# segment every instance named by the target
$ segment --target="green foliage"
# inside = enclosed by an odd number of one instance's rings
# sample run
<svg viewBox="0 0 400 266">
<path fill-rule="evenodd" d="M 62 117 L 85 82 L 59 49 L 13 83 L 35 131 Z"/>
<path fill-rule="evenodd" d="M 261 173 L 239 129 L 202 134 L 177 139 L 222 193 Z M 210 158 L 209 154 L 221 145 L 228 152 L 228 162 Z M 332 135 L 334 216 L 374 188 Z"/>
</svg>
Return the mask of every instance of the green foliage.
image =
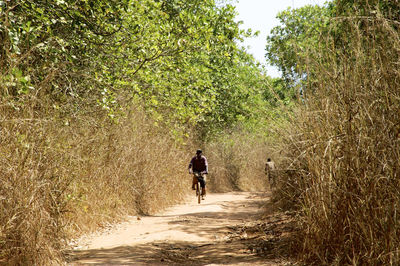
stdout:
<svg viewBox="0 0 400 266">
<path fill-rule="evenodd" d="M 332 11 L 332 7 L 325 6 L 321 7 L 317 5 L 308 5 L 297 9 L 288 9 L 279 13 L 277 17 L 282 24 L 273 28 L 270 35 L 267 38 L 266 55 L 270 64 L 277 66 L 282 73 L 282 76 L 289 86 L 293 86 L 308 74 L 307 63 L 311 54 L 320 49 L 320 38 L 326 31 L 330 16 Z"/>
<path fill-rule="evenodd" d="M 120 27 L 121 19 L 119 15 L 120 9 L 127 5 L 122 1 L 53 1 L 49 2 L 37 1 L 2 1 L 0 5 L 3 11 L 0 15 L 0 27 L 2 47 L 1 52 L 2 56 L 0 60 L 2 78 L 11 76 L 15 76 L 12 70 L 18 68 L 24 76 L 30 75 L 35 93 L 40 90 L 44 94 L 50 94 L 54 96 L 67 92 L 71 94 L 82 93 L 87 90 L 87 84 L 81 82 L 84 71 L 89 66 L 89 59 L 105 48 L 98 44 L 105 41 Z M 6 84 L 5 95 L 15 96 L 21 90 L 19 84 Z"/>
<path fill-rule="evenodd" d="M 203 135 L 231 126 L 236 122 L 253 116 L 264 107 L 261 94 L 265 83 L 265 76 L 252 57 L 237 47 L 237 42 L 250 35 L 251 31 L 239 30 L 239 24 L 234 19 L 236 15 L 234 7 L 228 4 L 217 6 L 213 0 L 195 1 L 132 0 L 128 1 L 25 1 L 19 2 L 1 1 L 2 12 L 0 17 L 1 25 L 1 71 L 0 80 L 3 95 L 23 105 L 23 100 L 19 95 L 38 95 L 51 98 L 67 114 L 81 111 L 81 105 L 98 105 L 116 122 L 126 107 L 133 104 L 140 104 L 159 122 L 168 125 L 181 135 L 185 132 L 187 127 L 200 127 Z"/>
<path fill-rule="evenodd" d="M 369 1 L 361 0 L 336 0 L 337 6 L 337 15 L 349 14 L 370 15 L 374 15 L 378 10 L 382 13 L 385 18 L 395 21 L 399 21 L 400 12 L 399 5 L 398 1 L 394 1 L 386 0 L 382 1 L 376 0 Z"/>
</svg>

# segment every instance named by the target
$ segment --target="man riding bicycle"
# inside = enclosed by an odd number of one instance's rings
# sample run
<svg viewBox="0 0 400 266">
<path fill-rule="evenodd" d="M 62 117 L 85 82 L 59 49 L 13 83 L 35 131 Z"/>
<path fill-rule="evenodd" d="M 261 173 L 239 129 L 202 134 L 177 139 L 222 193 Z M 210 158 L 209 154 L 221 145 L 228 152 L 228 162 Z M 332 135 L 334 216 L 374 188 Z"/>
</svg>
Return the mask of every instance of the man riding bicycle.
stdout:
<svg viewBox="0 0 400 266">
<path fill-rule="evenodd" d="M 188 169 L 189 169 L 189 174 L 198 173 L 204 174 L 208 174 L 208 165 L 206 157 L 202 155 L 202 150 L 198 149 L 196 152 L 196 156 L 191 159 Z M 206 193 L 206 187 L 205 189 L 206 184 L 205 180 L 201 174 L 201 176 L 197 178 L 196 175 L 193 175 L 192 189 L 195 190 L 195 183 L 196 185 L 198 180 L 199 181 L 202 188 L 202 196 L 203 200 Z"/>
</svg>

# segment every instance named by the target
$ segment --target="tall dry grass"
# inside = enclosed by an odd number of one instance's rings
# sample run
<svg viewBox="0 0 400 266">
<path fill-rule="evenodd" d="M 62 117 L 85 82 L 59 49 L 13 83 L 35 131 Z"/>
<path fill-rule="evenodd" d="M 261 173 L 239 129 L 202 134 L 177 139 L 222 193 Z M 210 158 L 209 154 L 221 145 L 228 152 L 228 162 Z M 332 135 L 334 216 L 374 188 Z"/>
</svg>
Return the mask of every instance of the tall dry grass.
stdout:
<svg viewBox="0 0 400 266">
<path fill-rule="evenodd" d="M 268 189 L 268 181 L 264 171 L 265 164 L 268 157 L 274 158 L 276 155 L 273 151 L 274 149 L 264 136 L 257 134 L 252 134 L 238 128 L 231 132 L 226 133 L 215 139 L 206 143 L 205 148 L 205 152 L 209 161 L 210 173 L 209 180 L 210 189 L 216 192 L 237 191 L 264 191 Z"/>
<path fill-rule="evenodd" d="M 324 40 L 325 48 L 318 54 L 311 54 L 307 67 L 313 70 L 313 80 L 309 84 L 303 106 L 298 111 L 291 123 L 291 132 L 286 139 L 287 165 L 297 170 L 296 174 L 286 175 L 281 178 L 280 189 L 276 195 L 277 199 L 295 206 L 298 211 L 299 229 L 297 247 L 302 260 L 308 264 L 323 265 L 400 265 L 400 259 L 400 112 L 400 39 L 398 23 L 384 18 L 376 9 L 369 17 L 345 17 L 338 19 L 343 35 L 334 38 L 342 38 L 342 46 L 336 46 L 332 36 Z"/>
<path fill-rule="evenodd" d="M 110 122 L 104 112 L 91 106 L 87 111 L 74 115 L 66 115 L 46 102 L 42 102 L 34 97 L 30 99 L 20 99 L 19 103 L 24 103 L 17 107 L 15 99 L 2 99 L 0 106 L 0 181 L 0 264 L 43 265 L 53 263 L 61 263 L 62 257 L 60 253 L 68 238 L 93 230 L 107 222 L 117 221 L 127 214 L 142 214 L 153 213 L 181 199 L 188 190 L 190 183 L 186 170 L 189 155 L 185 152 L 185 148 L 170 138 L 168 129 L 158 127 L 139 110 L 133 109 L 117 123 Z"/>
</svg>

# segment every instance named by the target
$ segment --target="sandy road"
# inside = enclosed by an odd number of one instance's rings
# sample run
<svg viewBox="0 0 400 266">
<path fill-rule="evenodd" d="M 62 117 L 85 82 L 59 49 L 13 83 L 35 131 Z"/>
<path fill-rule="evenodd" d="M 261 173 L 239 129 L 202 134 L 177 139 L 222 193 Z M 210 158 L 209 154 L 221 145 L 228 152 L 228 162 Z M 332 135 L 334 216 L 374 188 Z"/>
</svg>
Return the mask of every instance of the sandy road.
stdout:
<svg viewBox="0 0 400 266">
<path fill-rule="evenodd" d="M 282 258 L 282 254 L 276 254 L 274 243 L 281 243 L 281 238 L 275 237 L 282 235 L 281 225 L 284 218 L 271 217 L 260 220 L 265 211 L 263 208 L 269 199 L 268 193 L 231 192 L 232 193 L 211 194 L 199 205 L 194 198 L 188 203 L 172 207 L 157 215 L 139 218 L 133 217 L 127 222 L 119 225 L 107 232 L 94 236 L 90 236 L 80 242 L 80 247 L 71 252 L 70 265 L 83 265 L 87 264 L 108 265 L 251 265 L 278 265 L 287 264 L 286 260 Z M 270 220 L 262 224 L 265 219 Z"/>
</svg>

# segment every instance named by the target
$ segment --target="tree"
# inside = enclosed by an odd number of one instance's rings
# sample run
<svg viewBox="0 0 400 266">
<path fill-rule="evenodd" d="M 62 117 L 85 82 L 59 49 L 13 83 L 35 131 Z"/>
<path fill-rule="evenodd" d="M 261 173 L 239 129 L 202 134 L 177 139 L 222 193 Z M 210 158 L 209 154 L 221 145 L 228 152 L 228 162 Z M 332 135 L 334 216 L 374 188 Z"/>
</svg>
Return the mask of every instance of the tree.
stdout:
<svg viewBox="0 0 400 266">
<path fill-rule="evenodd" d="M 183 133 L 187 127 L 206 127 L 205 133 L 231 126 L 237 121 L 254 115 L 259 106 L 264 75 L 252 57 L 238 47 L 237 42 L 252 34 L 239 29 L 239 23 L 235 21 L 236 12 L 232 4 L 217 5 L 214 0 L 199 1 L 167 0 L 115 1 L 25 1 L 1 1 L 1 34 L 1 70 L 0 83 L 5 89 L 1 94 L 22 107 L 26 97 L 49 99 L 48 106 L 60 107 L 66 115 L 78 112 L 95 108 L 102 109 L 112 120 L 124 115 L 129 106 L 139 104 L 160 123 L 165 123 L 170 127 Z"/>
<path fill-rule="evenodd" d="M 291 88 L 304 78 L 307 72 L 306 65 L 306 61 L 314 51 L 319 49 L 320 36 L 324 34 L 328 24 L 332 8 L 327 6 L 321 7 L 317 5 L 308 5 L 297 9 L 293 9 L 289 8 L 284 11 L 279 13 L 277 17 L 282 24 L 273 28 L 270 35 L 267 37 L 266 56 L 270 64 L 277 66 L 282 73 L 282 77 Z"/>
</svg>

